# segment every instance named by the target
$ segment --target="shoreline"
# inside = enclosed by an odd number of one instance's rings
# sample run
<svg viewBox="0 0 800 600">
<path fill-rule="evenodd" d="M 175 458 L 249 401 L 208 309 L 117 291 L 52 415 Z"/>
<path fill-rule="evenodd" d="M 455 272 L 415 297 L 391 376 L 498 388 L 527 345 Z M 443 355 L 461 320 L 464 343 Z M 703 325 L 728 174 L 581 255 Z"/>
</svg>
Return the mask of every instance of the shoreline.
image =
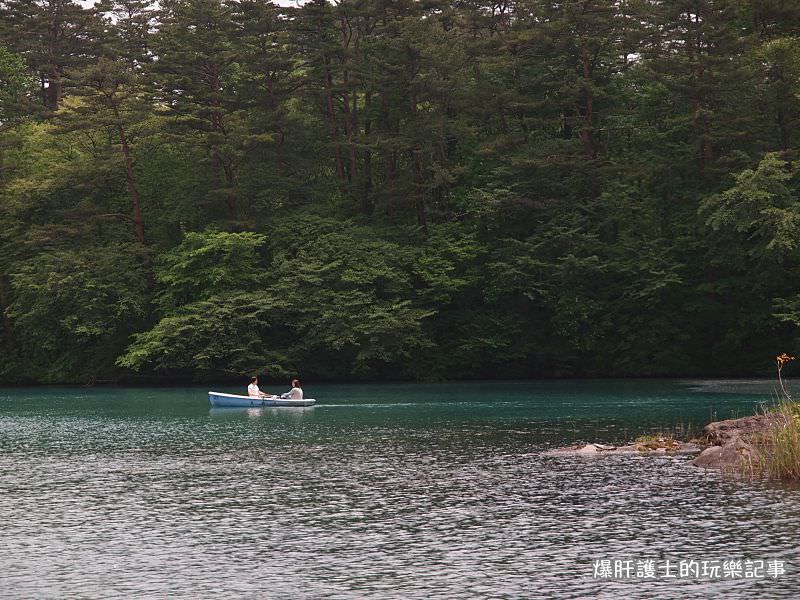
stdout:
<svg viewBox="0 0 800 600">
<path fill-rule="evenodd" d="M 765 374 L 749 376 L 745 375 L 712 377 L 684 376 L 679 375 L 650 377 L 644 376 L 630 377 L 622 376 L 592 377 L 570 376 L 535 377 L 517 378 L 513 377 L 453 379 L 432 379 L 426 380 L 379 378 L 373 379 L 349 378 L 316 378 L 305 376 L 319 384 L 367 384 L 371 385 L 390 384 L 437 385 L 475 383 L 503 383 L 514 384 L 537 383 L 655 382 L 672 382 L 690 385 L 694 384 L 763 385 L 769 384 L 771 389 L 778 390 L 773 378 Z M 208 385 L 226 385 L 235 386 L 252 376 L 244 373 L 241 377 L 222 376 L 197 379 L 166 376 L 148 376 L 139 378 L 100 379 L 84 383 L 73 381 L 49 382 L 30 381 L 22 382 L 0 382 L 0 389 L 69 387 L 80 388 L 144 388 L 167 387 L 200 387 Z M 271 384 L 284 382 L 286 378 L 276 378 L 258 374 L 259 379 Z"/>
<path fill-rule="evenodd" d="M 694 467 L 718 469 L 728 472 L 755 473 L 764 471 L 765 450 L 769 445 L 769 437 L 776 429 L 786 427 L 789 423 L 785 414 L 778 412 L 767 413 L 710 422 L 703 429 L 700 437 L 687 441 L 676 440 L 668 436 L 663 436 L 648 440 L 639 440 L 619 446 L 590 443 L 568 446 L 551 450 L 548 454 L 558 456 L 570 455 L 577 456 L 626 455 L 649 456 L 674 456 L 698 454 L 691 462 Z"/>
</svg>

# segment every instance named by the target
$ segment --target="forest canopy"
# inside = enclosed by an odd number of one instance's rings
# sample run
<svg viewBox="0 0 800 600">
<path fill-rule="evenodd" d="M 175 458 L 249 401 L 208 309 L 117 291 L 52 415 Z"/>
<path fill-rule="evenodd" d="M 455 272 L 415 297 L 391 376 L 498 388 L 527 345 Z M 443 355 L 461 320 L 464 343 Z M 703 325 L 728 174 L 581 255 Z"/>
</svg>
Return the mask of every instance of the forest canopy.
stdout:
<svg viewBox="0 0 800 600">
<path fill-rule="evenodd" d="M 469 0 L 315 0 L 286 6 L 257 0 L 102 0 L 91 7 L 67 0 L 0 0 L 0 383 L 219 379 L 257 373 L 318 379 L 412 379 L 534 377 L 738 375 L 763 373 L 777 352 L 797 345 L 800 316 L 800 3 L 783 0 Z"/>
</svg>

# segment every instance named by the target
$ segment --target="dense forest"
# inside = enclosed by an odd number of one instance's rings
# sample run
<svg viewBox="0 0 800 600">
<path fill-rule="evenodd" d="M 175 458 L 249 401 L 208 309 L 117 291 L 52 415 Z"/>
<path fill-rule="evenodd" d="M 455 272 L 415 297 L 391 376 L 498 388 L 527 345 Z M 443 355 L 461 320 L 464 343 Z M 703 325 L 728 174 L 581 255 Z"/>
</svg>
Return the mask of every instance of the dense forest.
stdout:
<svg viewBox="0 0 800 600">
<path fill-rule="evenodd" d="M 1 0 L 0 39 L 0 383 L 218 379 L 262 372 L 318 379 L 420 379 L 522 377 L 766 374 L 776 352 L 799 350 L 800 292 L 800 4 L 794 0 L 318 0 L 286 6 L 258 0 L 104 0 L 90 7 L 67 0 Z"/>
</svg>

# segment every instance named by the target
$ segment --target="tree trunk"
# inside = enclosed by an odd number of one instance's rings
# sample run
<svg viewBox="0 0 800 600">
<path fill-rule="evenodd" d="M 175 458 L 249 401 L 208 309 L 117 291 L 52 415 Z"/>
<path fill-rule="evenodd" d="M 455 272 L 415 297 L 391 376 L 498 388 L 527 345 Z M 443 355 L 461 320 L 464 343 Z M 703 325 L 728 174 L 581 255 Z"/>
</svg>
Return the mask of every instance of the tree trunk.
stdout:
<svg viewBox="0 0 800 600">
<path fill-rule="evenodd" d="M 439 208 L 444 215 L 449 219 L 451 213 L 449 203 L 449 185 L 444 181 L 438 188 L 439 198 Z M 444 127 L 442 127 L 438 146 L 439 154 L 439 158 L 442 170 L 447 170 L 449 162 L 448 159 L 447 144 L 445 138 L 445 134 Z"/>
<path fill-rule="evenodd" d="M 357 181 L 358 172 L 356 151 L 354 141 L 357 127 L 355 113 L 357 105 L 357 92 L 351 87 L 349 61 L 350 46 L 354 34 L 349 21 L 344 13 L 340 18 L 340 27 L 342 35 L 342 42 L 341 46 L 342 54 L 341 60 L 343 69 L 342 75 L 343 87 L 343 93 L 342 98 L 343 102 L 344 124 L 348 150 L 349 167 L 348 172 L 348 181 L 355 185 Z"/>
<path fill-rule="evenodd" d="M 289 172 L 289 165 L 284 153 L 285 143 L 285 134 L 282 128 L 278 127 L 277 129 L 279 138 L 276 150 L 276 163 L 279 173 L 284 176 L 287 176 Z"/>
<path fill-rule="evenodd" d="M 322 58 L 324 83 L 326 90 L 326 104 L 329 123 L 329 130 L 334 149 L 335 166 L 337 178 L 343 182 L 346 178 L 344 172 L 341 150 L 338 140 L 338 128 L 334 109 L 332 83 L 327 55 L 323 53 Z"/>
<path fill-rule="evenodd" d="M 47 81 L 45 73 L 41 72 L 39 77 L 40 79 L 40 96 L 41 102 L 44 107 L 48 107 L 48 100 Z"/>
<path fill-rule="evenodd" d="M 386 211 L 389 216 L 394 216 L 395 208 L 395 201 L 393 191 L 395 175 L 395 156 L 392 148 L 393 130 L 385 93 L 381 93 L 381 99 L 380 120 L 379 127 L 382 134 L 382 151 L 384 166 L 384 180 L 383 189 L 388 199 L 386 207 Z"/>
<path fill-rule="evenodd" d="M 11 321 L 6 312 L 8 305 L 5 283 L 5 274 L 0 273 L 0 314 L 2 318 L 4 335 L 5 340 L 9 351 L 13 352 L 15 344 L 14 343 L 13 329 Z"/>
<path fill-rule="evenodd" d="M 343 95 L 343 104 L 345 131 L 348 147 L 349 168 L 348 179 L 350 183 L 355 183 L 357 178 L 357 160 L 354 139 L 354 123 L 353 114 L 350 105 L 350 95 L 346 90 Z M 347 88 L 347 75 L 345 75 L 345 85 Z"/>
<path fill-rule="evenodd" d="M 233 162 L 229 157 L 217 152 L 216 153 L 217 159 L 223 171 L 227 188 L 225 196 L 230 220 L 237 220 L 238 214 L 237 199 L 235 189 L 236 180 Z"/>
<path fill-rule="evenodd" d="M 46 89 L 46 107 L 53 111 L 57 111 L 61 103 L 62 97 L 62 84 L 60 75 L 56 70 L 52 73 L 48 75 L 48 86 Z"/>
<path fill-rule="evenodd" d="M 371 96 L 371 92 L 367 91 L 365 94 L 365 107 L 364 136 L 365 140 L 364 161 L 363 186 L 361 204 L 363 213 L 368 214 L 372 212 L 372 200 L 371 196 L 372 188 L 372 165 L 371 160 L 372 156 L 372 152 L 369 146 L 372 125 L 370 116 Z"/>
<path fill-rule="evenodd" d="M 126 176 L 127 184 L 132 204 L 133 221 L 135 226 L 136 235 L 137 239 L 142 245 L 146 245 L 144 231 L 144 227 L 141 206 L 141 200 L 134 171 L 125 129 L 121 123 L 118 108 L 114 105 L 114 113 L 117 120 L 117 126 L 126 172 Z"/>
<path fill-rule="evenodd" d="M 698 92 L 699 87 L 706 74 L 702 61 L 702 50 L 700 27 L 700 9 L 699 5 L 693 18 L 690 14 L 688 18 L 689 25 L 695 37 L 693 43 L 689 44 L 690 52 L 689 56 L 692 81 L 694 88 L 691 102 L 694 116 L 695 126 L 699 131 L 699 160 L 701 169 L 707 167 L 713 161 L 713 149 L 711 141 L 711 123 L 708 112 L 711 108 L 707 97 L 702 92 Z"/>
<path fill-rule="evenodd" d="M 427 226 L 424 199 L 422 168 L 419 148 L 414 141 L 410 152 L 411 156 L 413 177 L 415 206 L 417 217 L 417 224 L 426 235 L 427 233 Z M 412 120 L 416 122 L 417 108 L 417 104 L 416 93 L 411 93 L 410 105 Z"/>
<path fill-rule="evenodd" d="M 705 110 L 703 116 L 703 160 L 704 166 L 708 166 L 712 163 L 713 157 L 713 148 L 711 140 L 711 122 L 708 114 L 708 110 Z"/>
<path fill-rule="evenodd" d="M 588 51 L 584 46 L 581 51 L 581 59 L 583 71 L 584 89 L 585 96 L 583 110 L 583 125 L 580 132 L 580 137 L 583 147 L 585 160 L 589 160 L 593 159 L 595 154 L 593 136 L 592 138 L 593 116 L 593 96 L 590 86 L 590 69 Z"/>
<path fill-rule="evenodd" d="M 782 73 L 780 73 L 778 79 L 778 89 L 776 93 L 776 119 L 780 137 L 781 150 L 785 153 L 790 149 L 790 119 L 789 117 L 790 109 L 787 110 L 787 106 L 790 106 L 792 96 L 791 89 L 787 83 Z"/>
<path fill-rule="evenodd" d="M 424 194 L 420 153 L 418 149 L 412 149 L 411 153 L 413 174 L 414 188 L 415 207 L 417 216 L 417 225 L 422 229 L 424 233 L 427 233 L 427 228 L 425 207 L 424 200 Z"/>
<path fill-rule="evenodd" d="M 238 216 L 238 206 L 236 188 L 236 172 L 235 159 L 222 151 L 212 143 L 211 149 L 218 164 L 223 173 L 226 187 L 225 200 L 230 220 L 236 220 Z M 212 131 L 220 135 L 228 142 L 228 139 L 222 103 L 217 99 L 211 103 L 213 108 L 208 118 Z M 218 64 L 212 62 L 205 65 L 204 69 L 208 76 L 207 86 L 211 89 L 220 89 L 222 85 L 221 78 L 221 70 Z"/>
</svg>

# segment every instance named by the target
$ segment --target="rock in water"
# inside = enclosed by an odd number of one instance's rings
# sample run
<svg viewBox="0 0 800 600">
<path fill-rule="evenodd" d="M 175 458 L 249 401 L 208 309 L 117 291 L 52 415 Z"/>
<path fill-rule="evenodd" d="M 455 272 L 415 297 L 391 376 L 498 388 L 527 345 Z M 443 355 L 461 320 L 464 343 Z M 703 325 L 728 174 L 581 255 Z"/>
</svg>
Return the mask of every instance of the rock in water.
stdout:
<svg viewBox="0 0 800 600">
<path fill-rule="evenodd" d="M 779 413 L 768 413 L 761 415 L 756 415 L 710 423 L 704 428 L 702 439 L 713 446 L 706 449 L 692 462 L 695 466 L 745 471 L 749 471 L 760 462 L 761 458 L 758 441 L 774 428 L 785 426 L 787 422 L 786 417 Z"/>
<path fill-rule="evenodd" d="M 701 448 L 695 444 L 680 442 L 670 439 L 661 439 L 644 442 L 635 442 L 628 445 L 616 446 L 591 443 L 555 449 L 548 452 L 547 455 L 613 455 L 623 454 L 632 455 L 661 455 L 696 454 L 700 452 Z"/>
</svg>

